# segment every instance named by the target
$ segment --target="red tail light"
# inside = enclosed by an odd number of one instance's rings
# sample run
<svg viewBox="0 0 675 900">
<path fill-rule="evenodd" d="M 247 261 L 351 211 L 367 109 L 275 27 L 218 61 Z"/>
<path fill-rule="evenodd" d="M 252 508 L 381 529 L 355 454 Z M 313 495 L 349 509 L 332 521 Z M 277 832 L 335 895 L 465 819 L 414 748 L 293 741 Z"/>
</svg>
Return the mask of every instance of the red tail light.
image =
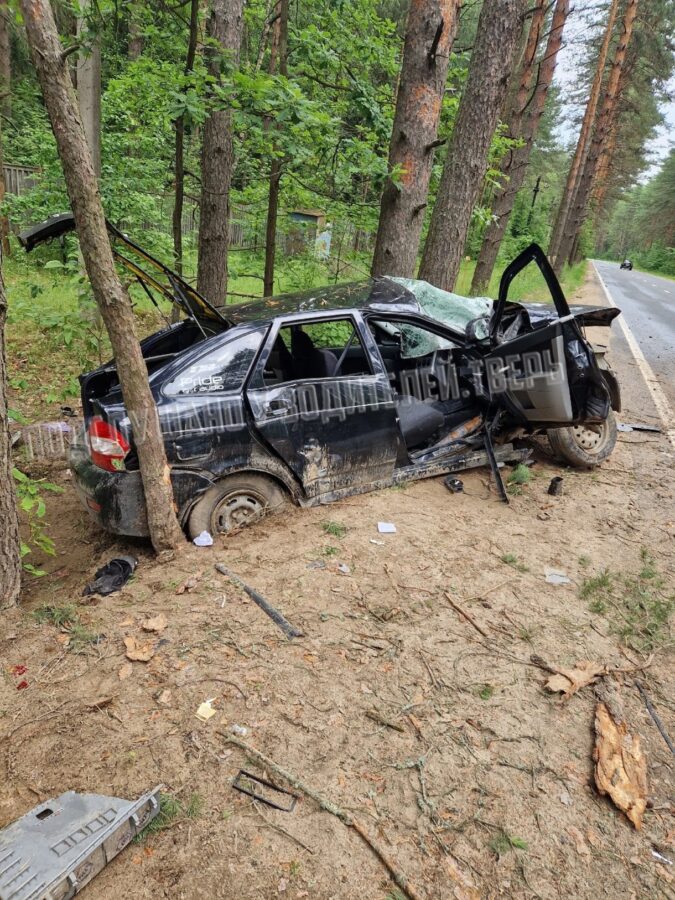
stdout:
<svg viewBox="0 0 675 900">
<path fill-rule="evenodd" d="M 116 472 L 124 469 L 124 460 L 130 448 L 129 444 L 121 433 L 112 425 L 99 418 L 94 418 L 89 425 L 88 432 L 92 463 L 97 466 L 107 471 Z"/>
</svg>

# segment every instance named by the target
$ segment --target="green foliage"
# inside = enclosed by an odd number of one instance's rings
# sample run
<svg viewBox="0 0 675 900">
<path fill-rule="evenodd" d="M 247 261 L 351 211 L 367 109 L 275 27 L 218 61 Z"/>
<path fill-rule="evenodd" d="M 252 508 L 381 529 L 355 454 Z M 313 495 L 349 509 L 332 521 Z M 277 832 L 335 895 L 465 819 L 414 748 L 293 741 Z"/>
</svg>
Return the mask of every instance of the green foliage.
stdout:
<svg viewBox="0 0 675 900">
<path fill-rule="evenodd" d="M 497 836 L 489 843 L 490 848 L 494 851 L 498 858 L 515 849 L 524 850 L 529 849 L 526 841 L 521 838 L 510 835 L 506 830 L 501 830 Z"/>
<path fill-rule="evenodd" d="M 502 555 L 500 558 L 502 562 L 510 566 L 520 573 L 529 572 L 529 568 L 523 563 L 520 560 L 516 554 L 510 552 Z"/>
<path fill-rule="evenodd" d="M 142 842 L 148 835 L 158 833 L 172 827 L 178 821 L 197 818 L 201 815 L 203 807 L 203 799 L 198 793 L 192 793 L 185 802 L 174 794 L 160 793 L 160 811 L 142 831 L 133 839 L 137 843 Z"/>
<path fill-rule="evenodd" d="M 322 528 L 325 533 L 338 538 L 343 538 L 347 532 L 347 527 L 341 523 L 334 521 L 327 520 L 327 521 L 322 522 Z"/>
<path fill-rule="evenodd" d="M 22 560 L 36 549 L 52 556 L 56 554 L 53 540 L 48 536 L 44 519 L 46 514 L 46 506 L 42 493 L 45 491 L 53 493 L 63 493 L 62 488 L 43 479 L 34 479 L 17 469 L 12 469 L 19 508 L 26 514 L 30 532 L 28 542 L 21 542 L 21 554 Z M 46 574 L 43 570 L 36 568 L 31 562 L 23 562 L 23 569 L 37 578 Z"/>
</svg>

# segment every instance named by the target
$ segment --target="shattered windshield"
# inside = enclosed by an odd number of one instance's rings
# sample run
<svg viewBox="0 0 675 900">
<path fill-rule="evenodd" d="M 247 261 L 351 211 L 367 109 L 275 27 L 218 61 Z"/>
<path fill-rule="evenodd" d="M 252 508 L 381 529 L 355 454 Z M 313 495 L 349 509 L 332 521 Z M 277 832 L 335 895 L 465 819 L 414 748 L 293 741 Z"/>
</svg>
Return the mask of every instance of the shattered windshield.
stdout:
<svg viewBox="0 0 675 900">
<path fill-rule="evenodd" d="M 390 278 L 414 294 L 424 314 L 463 333 L 471 320 L 481 317 L 489 317 L 492 311 L 493 301 L 487 297 L 469 298 L 442 290 L 425 281 L 396 277 Z M 412 326 L 402 325 L 400 329 L 402 337 L 402 357 L 407 358 L 414 358 L 427 355 L 435 351 L 449 348 L 453 345 L 441 337 Z M 487 325 L 484 333 L 487 335 Z"/>
</svg>

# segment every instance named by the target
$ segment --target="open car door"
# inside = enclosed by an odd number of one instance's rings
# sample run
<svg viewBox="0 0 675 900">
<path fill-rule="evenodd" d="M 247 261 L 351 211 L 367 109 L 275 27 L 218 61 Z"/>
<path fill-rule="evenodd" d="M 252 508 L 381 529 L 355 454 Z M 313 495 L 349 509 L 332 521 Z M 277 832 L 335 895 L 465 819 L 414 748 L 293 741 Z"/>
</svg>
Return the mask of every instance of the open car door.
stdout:
<svg viewBox="0 0 675 900">
<path fill-rule="evenodd" d="M 497 299 L 489 324 L 489 341 L 491 348 L 485 358 L 487 386 L 491 400 L 506 409 L 517 423 L 536 425 L 564 425 L 603 421 L 608 414 L 610 406 L 609 393 L 599 368 L 592 348 L 585 338 L 576 315 L 572 313 L 556 276 L 543 251 L 538 245 L 531 244 L 504 270 Z M 532 262 L 538 267 L 547 285 L 552 303 L 549 315 L 536 320 L 531 319 L 525 306 L 508 300 L 509 288 L 517 275 Z"/>
<path fill-rule="evenodd" d="M 232 324 L 204 297 L 177 273 L 162 263 L 138 245 L 106 219 L 106 226 L 111 239 L 111 246 L 114 257 L 138 282 L 156 306 L 155 294 L 178 306 L 189 317 L 196 321 L 206 337 L 205 326 L 209 323 L 217 324 L 216 331 Z M 75 221 L 72 213 L 61 213 L 53 216 L 23 231 L 18 236 L 20 242 L 28 253 L 41 244 L 75 231 Z"/>
</svg>

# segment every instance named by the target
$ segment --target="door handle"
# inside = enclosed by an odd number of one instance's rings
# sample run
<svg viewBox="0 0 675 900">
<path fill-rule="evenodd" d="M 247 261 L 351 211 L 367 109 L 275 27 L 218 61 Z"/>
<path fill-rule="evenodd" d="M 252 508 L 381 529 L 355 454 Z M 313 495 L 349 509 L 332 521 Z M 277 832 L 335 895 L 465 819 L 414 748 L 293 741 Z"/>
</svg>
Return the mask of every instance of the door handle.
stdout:
<svg viewBox="0 0 675 900">
<path fill-rule="evenodd" d="M 291 398 L 278 398 L 268 401 L 264 406 L 265 413 L 278 416 L 283 414 L 292 408 L 293 404 Z"/>
</svg>

